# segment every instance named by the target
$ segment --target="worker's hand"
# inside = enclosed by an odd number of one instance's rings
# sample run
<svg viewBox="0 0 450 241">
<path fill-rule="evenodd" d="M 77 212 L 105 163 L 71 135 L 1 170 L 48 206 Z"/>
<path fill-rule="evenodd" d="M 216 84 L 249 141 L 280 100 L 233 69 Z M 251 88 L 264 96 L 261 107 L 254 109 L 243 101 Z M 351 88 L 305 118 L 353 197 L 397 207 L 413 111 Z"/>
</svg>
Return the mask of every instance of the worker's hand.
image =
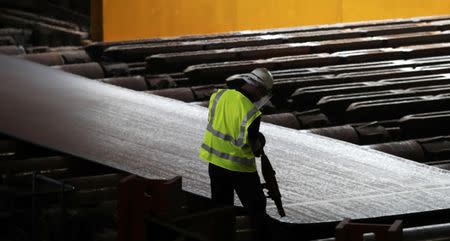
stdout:
<svg viewBox="0 0 450 241">
<path fill-rule="evenodd" d="M 261 144 L 261 149 L 265 146 L 266 142 L 265 136 L 260 132 L 258 134 L 258 140 Z"/>
<path fill-rule="evenodd" d="M 258 133 L 258 136 L 255 142 L 252 146 L 252 148 L 253 152 L 256 157 L 260 157 L 261 155 L 266 142 L 264 135 L 262 133 Z"/>
</svg>

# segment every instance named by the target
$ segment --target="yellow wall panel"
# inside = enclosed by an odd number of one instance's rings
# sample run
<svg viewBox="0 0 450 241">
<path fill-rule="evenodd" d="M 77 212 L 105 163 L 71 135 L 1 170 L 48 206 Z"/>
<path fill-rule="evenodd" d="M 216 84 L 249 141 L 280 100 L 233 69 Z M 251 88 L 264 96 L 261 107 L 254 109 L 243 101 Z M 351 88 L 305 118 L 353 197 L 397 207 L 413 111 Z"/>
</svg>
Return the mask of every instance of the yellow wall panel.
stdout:
<svg viewBox="0 0 450 241">
<path fill-rule="evenodd" d="M 104 14 L 103 18 L 104 32 L 104 40 L 110 40 L 129 39 L 144 38 L 154 36 L 170 36 L 183 34 L 204 33 L 227 31 L 234 29 L 234 10 L 226 1 L 196 0 L 135 0 L 131 1 L 111 0 L 104 0 Z"/>
<path fill-rule="evenodd" d="M 199 34 L 220 32 L 253 29 L 327 23 L 337 22 L 341 20 L 340 0 L 286 0 L 282 1 L 272 0 L 131 0 L 127 1 L 119 0 L 103 0 L 103 39 L 107 41 L 144 38 L 162 36 L 171 36 L 191 34 Z M 321 9 L 318 15 L 317 9 Z"/>
<path fill-rule="evenodd" d="M 337 22 L 341 20 L 340 4 L 341 0 L 282 0 L 262 0 L 256 1 L 250 0 L 244 1 L 236 1 L 236 8 L 237 12 L 236 19 L 238 29 L 257 29 L 275 27 L 282 27 L 315 24 L 321 24 Z M 316 13 L 320 8 L 320 14 Z"/>
<path fill-rule="evenodd" d="M 96 10 L 92 13 L 100 16 L 92 16 L 99 22 L 93 22 L 93 29 L 103 31 L 101 35 L 104 41 L 108 41 L 194 34 L 201 34 L 241 30 L 296 26 L 379 19 L 420 16 L 443 14 L 450 14 L 450 0 L 126 0 L 92 0 L 100 3 L 101 15 Z"/>
<path fill-rule="evenodd" d="M 450 13 L 450 0 L 343 0 L 343 21 L 352 21 L 369 20 L 382 19 L 399 18 L 420 16 L 433 15 L 441 15 Z"/>
</svg>

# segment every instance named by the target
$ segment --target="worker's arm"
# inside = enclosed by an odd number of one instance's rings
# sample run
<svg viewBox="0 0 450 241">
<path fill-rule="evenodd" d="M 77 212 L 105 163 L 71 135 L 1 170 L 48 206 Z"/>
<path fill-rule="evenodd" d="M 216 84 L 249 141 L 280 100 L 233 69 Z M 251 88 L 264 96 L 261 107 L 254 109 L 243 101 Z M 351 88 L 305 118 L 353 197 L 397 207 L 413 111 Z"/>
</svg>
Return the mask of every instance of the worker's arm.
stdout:
<svg viewBox="0 0 450 241">
<path fill-rule="evenodd" d="M 248 140 L 253 152 L 255 156 L 260 157 L 261 155 L 262 150 L 265 144 L 265 140 L 264 136 L 260 133 L 259 132 L 261 117 L 256 118 L 248 128 Z"/>
</svg>

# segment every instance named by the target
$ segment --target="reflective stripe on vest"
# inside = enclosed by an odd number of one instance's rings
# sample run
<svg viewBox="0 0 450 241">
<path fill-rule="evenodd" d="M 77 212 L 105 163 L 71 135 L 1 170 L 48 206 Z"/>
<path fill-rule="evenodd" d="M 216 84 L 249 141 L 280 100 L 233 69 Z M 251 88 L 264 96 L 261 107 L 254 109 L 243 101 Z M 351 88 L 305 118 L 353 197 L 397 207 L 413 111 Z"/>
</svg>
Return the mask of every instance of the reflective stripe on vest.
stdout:
<svg viewBox="0 0 450 241">
<path fill-rule="evenodd" d="M 254 164 L 254 158 L 245 158 L 233 156 L 226 153 L 221 152 L 203 143 L 201 147 L 207 151 L 224 159 L 226 159 L 232 161 L 237 162 L 241 164 L 249 166 Z"/>
</svg>

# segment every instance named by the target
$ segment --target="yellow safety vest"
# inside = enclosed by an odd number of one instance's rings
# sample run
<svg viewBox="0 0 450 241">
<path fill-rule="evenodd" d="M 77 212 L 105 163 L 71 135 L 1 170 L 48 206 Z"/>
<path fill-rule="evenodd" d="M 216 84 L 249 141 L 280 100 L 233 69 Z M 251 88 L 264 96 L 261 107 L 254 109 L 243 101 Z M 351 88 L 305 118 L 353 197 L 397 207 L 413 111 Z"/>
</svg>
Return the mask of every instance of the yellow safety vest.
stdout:
<svg viewBox="0 0 450 241">
<path fill-rule="evenodd" d="M 246 96 L 239 92 L 240 91 L 220 89 L 210 97 L 209 109 L 208 124 L 203 143 L 200 150 L 200 158 L 221 167 L 232 171 L 245 172 L 256 172 L 255 157 L 248 142 L 248 128 L 254 120 L 262 114 Z"/>
</svg>

